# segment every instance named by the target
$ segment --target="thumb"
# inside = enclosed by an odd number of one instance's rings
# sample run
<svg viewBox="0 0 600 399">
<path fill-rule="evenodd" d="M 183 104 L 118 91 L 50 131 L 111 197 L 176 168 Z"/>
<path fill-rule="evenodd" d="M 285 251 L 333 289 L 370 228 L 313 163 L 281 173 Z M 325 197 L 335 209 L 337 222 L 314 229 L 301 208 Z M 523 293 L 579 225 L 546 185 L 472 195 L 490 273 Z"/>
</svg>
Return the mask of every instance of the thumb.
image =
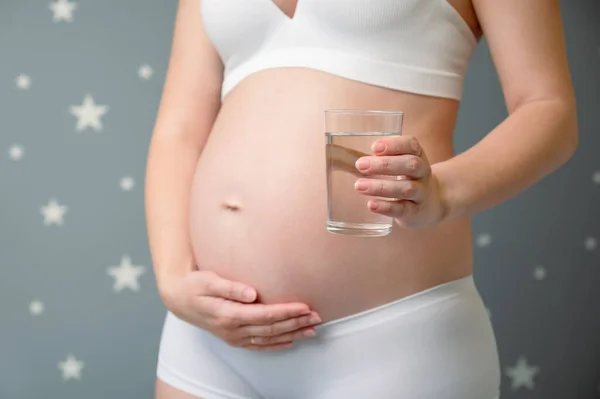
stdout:
<svg viewBox="0 0 600 399">
<path fill-rule="evenodd" d="M 257 296 L 257 292 L 254 288 L 240 282 L 230 280 L 226 279 L 211 271 L 199 271 L 197 277 L 201 296 L 212 296 L 236 301 L 240 302 L 251 303 L 255 301 Z"/>
</svg>

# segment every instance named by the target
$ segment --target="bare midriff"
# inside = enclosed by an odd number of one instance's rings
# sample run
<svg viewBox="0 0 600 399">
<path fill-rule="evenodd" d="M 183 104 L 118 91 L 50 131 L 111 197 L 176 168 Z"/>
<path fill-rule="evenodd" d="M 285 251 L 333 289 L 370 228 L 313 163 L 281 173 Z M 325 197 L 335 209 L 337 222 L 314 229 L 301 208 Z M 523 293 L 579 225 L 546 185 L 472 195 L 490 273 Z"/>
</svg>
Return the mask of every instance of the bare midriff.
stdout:
<svg viewBox="0 0 600 399">
<path fill-rule="evenodd" d="M 472 256 L 470 222 L 468 218 L 456 219 L 425 229 L 407 229 L 395 224 L 391 235 L 383 237 L 357 237 L 337 235 L 325 231 L 327 211 L 324 124 L 324 110 L 333 108 L 404 111 L 403 134 L 417 137 L 432 164 L 453 157 L 453 134 L 459 105 L 456 100 L 401 92 L 345 79 L 327 73 L 301 68 L 283 68 L 262 71 L 249 76 L 226 96 L 205 147 L 199 159 L 191 193 L 191 221 L 192 244 L 198 268 L 213 271 L 226 278 L 249 284 L 257 289 L 260 303 L 305 302 L 326 321 L 350 315 L 470 274 L 472 269 Z"/>
</svg>

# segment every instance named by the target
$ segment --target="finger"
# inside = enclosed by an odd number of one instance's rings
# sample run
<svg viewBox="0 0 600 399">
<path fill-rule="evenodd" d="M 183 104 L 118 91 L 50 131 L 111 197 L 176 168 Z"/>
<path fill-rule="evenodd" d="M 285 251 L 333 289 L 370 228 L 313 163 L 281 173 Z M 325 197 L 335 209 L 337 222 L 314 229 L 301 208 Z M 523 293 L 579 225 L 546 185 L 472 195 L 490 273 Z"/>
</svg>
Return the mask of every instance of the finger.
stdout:
<svg viewBox="0 0 600 399">
<path fill-rule="evenodd" d="M 300 339 L 304 339 L 314 337 L 316 334 L 314 328 L 309 327 L 304 329 L 293 332 L 283 334 L 275 336 L 267 337 L 263 337 L 257 336 L 253 337 L 248 337 L 244 338 L 249 345 L 254 346 L 267 346 L 290 342 Z"/>
<path fill-rule="evenodd" d="M 380 139 L 374 142 L 371 149 L 375 155 L 394 155 L 411 154 L 416 156 L 420 156 L 422 152 L 422 148 L 417 138 L 412 136 L 405 135 L 401 136 L 394 136 Z"/>
<path fill-rule="evenodd" d="M 374 199 L 370 199 L 367 203 L 368 208 L 372 211 L 383 215 L 390 216 L 401 221 L 408 221 L 415 214 L 417 205 L 413 202 L 408 200 L 391 201 Z"/>
<path fill-rule="evenodd" d="M 430 171 L 430 167 L 428 163 L 424 161 L 421 157 L 413 155 L 398 155 L 394 156 L 369 156 L 358 159 L 355 166 L 362 173 L 366 175 L 391 175 L 395 176 L 402 175 L 415 179 L 422 178 L 428 175 Z"/>
<path fill-rule="evenodd" d="M 255 301 L 257 294 L 255 289 L 245 284 L 238 282 L 225 279 L 213 272 L 209 271 L 198 271 L 195 277 L 198 287 L 197 295 L 206 296 L 210 296 L 228 299 L 236 301 L 250 303 Z"/>
<path fill-rule="evenodd" d="M 336 144 L 327 144 L 327 156 L 330 167 L 334 170 L 338 170 L 353 174 L 358 177 L 362 175 L 356 170 L 355 163 L 361 157 L 369 155 L 369 154 L 358 151 L 351 148 L 347 148 Z"/>
<path fill-rule="evenodd" d="M 401 199 L 410 200 L 416 202 L 421 202 L 424 197 L 423 183 L 418 180 L 395 180 L 373 179 L 363 178 L 365 179 L 358 179 L 355 183 L 355 188 L 359 193 L 372 196 L 383 197 L 395 199 Z"/>
<path fill-rule="evenodd" d="M 240 330 L 240 336 L 270 337 L 296 331 L 300 329 L 316 325 L 322 321 L 316 312 L 309 315 L 292 318 L 271 324 L 265 325 L 251 325 L 243 326 Z"/>
<path fill-rule="evenodd" d="M 238 326 L 247 325 L 273 324 L 288 319 L 310 314 L 311 311 L 306 304 L 298 303 L 274 304 L 267 305 L 263 304 L 243 304 L 238 302 L 228 301 L 223 301 L 225 302 L 217 306 L 213 313 L 213 317 L 219 320 L 224 320 L 227 326 L 227 321 Z"/>
</svg>

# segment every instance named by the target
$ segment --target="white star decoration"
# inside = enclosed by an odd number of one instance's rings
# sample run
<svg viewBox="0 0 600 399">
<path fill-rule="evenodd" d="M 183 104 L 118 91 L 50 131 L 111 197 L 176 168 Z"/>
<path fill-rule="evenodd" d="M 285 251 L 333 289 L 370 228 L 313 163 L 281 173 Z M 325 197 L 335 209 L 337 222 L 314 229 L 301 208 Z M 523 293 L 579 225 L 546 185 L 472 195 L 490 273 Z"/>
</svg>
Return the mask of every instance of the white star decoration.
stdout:
<svg viewBox="0 0 600 399">
<path fill-rule="evenodd" d="M 587 237 L 584 243 L 586 250 L 590 251 L 594 250 L 597 246 L 597 242 L 596 238 L 592 237 Z"/>
<path fill-rule="evenodd" d="M 537 366 L 528 365 L 527 360 L 524 356 L 520 356 L 517 361 L 516 365 L 511 367 L 506 367 L 506 372 L 507 376 L 511 379 L 511 387 L 514 391 L 520 388 L 520 387 L 524 387 L 531 390 L 535 387 L 534 377 L 540 372 L 540 368 Z"/>
<path fill-rule="evenodd" d="M 481 247 L 485 247 L 490 245 L 492 240 L 492 238 L 490 234 L 486 233 L 482 233 L 476 238 L 476 242 L 477 246 Z"/>
<path fill-rule="evenodd" d="M 126 176 L 127 177 L 123 177 L 120 182 L 120 186 L 123 191 L 131 191 L 133 188 L 135 184 L 135 183 L 132 177 Z"/>
<path fill-rule="evenodd" d="M 546 277 L 547 273 L 545 268 L 541 266 L 539 266 L 534 269 L 533 275 L 536 280 L 542 280 Z"/>
<path fill-rule="evenodd" d="M 71 2 L 67 0 L 58 0 L 49 4 L 49 8 L 53 13 L 53 21 L 56 23 L 61 21 L 72 22 L 73 18 L 73 13 L 77 6 L 76 2 Z"/>
<path fill-rule="evenodd" d="M 44 309 L 44 305 L 41 301 L 35 300 L 31 302 L 29 306 L 29 310 L 32 315 L 38 315 L 42 313 Z"/>
<path fill-rule="evenodd" d="M 84 362 L 77 360 L 73 355 L 69 354 L 65 361 L 59 363 L 58 366 L 62 372 L 62 376 L 63 380 L 75 379 L 79 380 L 81 377 L 81 372 L 84 366 Z"/>
<path fill-rule="evenodd" d="M 15 83 L 18 89 L 25 90 L 29 89 L 31 85 L 31 78 L 27 75 L 23 74 L 19 74 L 15 80 Z"/>
<path fill-rule="evenodd" d="M 153 71 L 152 67 L 146 64 L 145 64 L 141 66 L 140 67 L 138 71 L 138 75 L 141 79 L 145 80 L 149 80 L 152 76 L 153 75 Z"/>
<path fill-rule="evenodd" d="M 109 109 L 109 107 L 105 105 L 96 105 L 91 94 L 86 94 L 83 101 L 82 105 L 78 106 L 71 106 L 70 111 L 77 119 L 76 131 L 80 132 L 89 127 L 98 132 L 102 130 L 102 124 L 101 117 L 107 113 Z"/>
<path fill-rule="evenodd" d="M 18 145 L 14 145 L 9 148 L 9 156 L 12 161 L 17 161 L 21 160 L 24 154 L 24 151 L 22 147 Z"/>
<path fill-rule="evenodd" d="M 134 291 L 139 291 L 140 287 L 138 279 L 144 272 L 145 267 L 143 266 L 133 265 L 129 256 L 128 255 L 124 255 L 121 260 L 121 264 L 118 266 L 110 266 L 106 272 L 115 279 L 113 290 L 117 293 L 125 288 L 128 288 Z"/>
<path fill-rule="evenodd" d="M 44 217 L 44 225 L 48 225 L 55 224 L 60 226 L 64 224 L 64 214 L 68 211 L 68 207 L 63 205 L 59 205 L 56 199 L 51 198 L 47 205 L 41 207 L 40 211 Z"/>
<path fill-rule="evenodd" d="M 600 185 L 600 170 L 593 172 L 592 179 L 593 183 L 597 185 Z"/>
</svg>

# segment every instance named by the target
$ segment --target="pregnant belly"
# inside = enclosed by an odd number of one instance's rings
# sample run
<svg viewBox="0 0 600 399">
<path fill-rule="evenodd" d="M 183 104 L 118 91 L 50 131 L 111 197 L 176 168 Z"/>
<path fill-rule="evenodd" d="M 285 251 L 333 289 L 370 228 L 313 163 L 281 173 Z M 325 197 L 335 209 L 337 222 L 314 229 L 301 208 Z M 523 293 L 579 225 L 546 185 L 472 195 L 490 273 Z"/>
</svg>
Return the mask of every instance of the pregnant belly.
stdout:
<svg viewBox="0 0 600 399">
<path fill-rule="evenodd" d="M 303 301 L 319 312 L 324 320 L 340 317 L 372 307 L 466 273 L 464 268 L 448 267 L 450 253 L 460 257 L 456 264 L 466 264 L 468 231 L 464 222 L 458 222 L 423 231 L 404 231 L 395 225 L 391 236 L 376 238 L 347 237 L 328 233 L 325 228 L 327 214 L 325 144 L 322 117 L 322 110 L 332 106 L 332 100 L 314 97 L 309 101 L 286 105 L 291 93 L 279 93 L 280 98 L 252 98 L 266 94 L 263 84 L 258 94 L 232 93 L 223 106 L 198 163 L 192 188 L 190 209 L 192 245 L 199 269 L 213 270 L 224 277 L 250 284 L 258 290 L 260 301 L 265 303 Z M 366 108 L 367 105 L 356 104 L 347 108 Z"/>
</svg>

